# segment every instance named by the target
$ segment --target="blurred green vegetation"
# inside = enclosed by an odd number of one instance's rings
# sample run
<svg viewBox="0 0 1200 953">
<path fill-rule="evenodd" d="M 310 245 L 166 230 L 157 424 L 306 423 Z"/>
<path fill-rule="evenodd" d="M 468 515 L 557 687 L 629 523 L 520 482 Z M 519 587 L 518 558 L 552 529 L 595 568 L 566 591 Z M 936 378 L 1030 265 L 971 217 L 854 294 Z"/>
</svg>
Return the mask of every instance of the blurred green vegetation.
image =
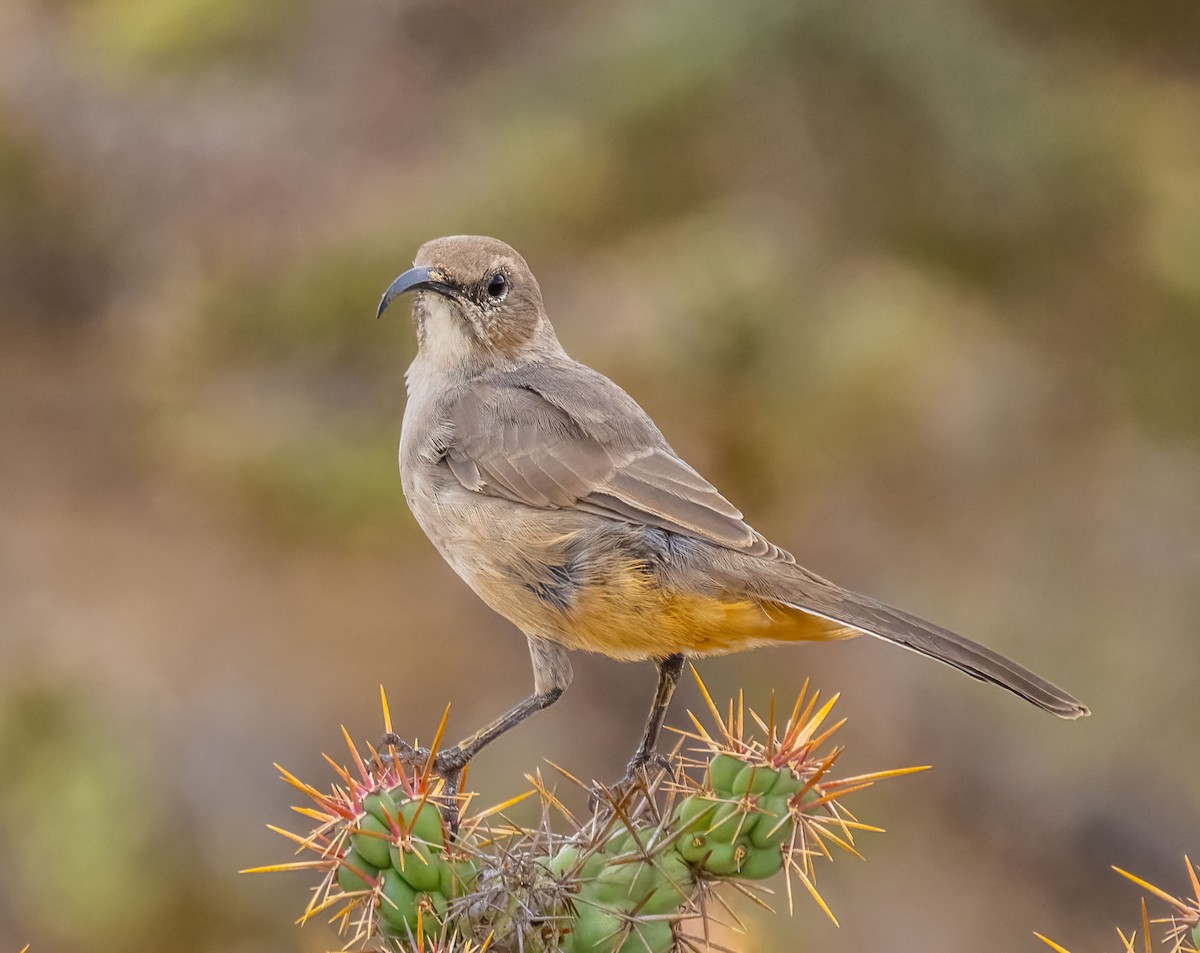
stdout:
<svg viewBox="0 0 1200 953">
<path fill-rule="evenodd" d="M 66 692 L 34 683 L 7 697 L 0 714 L 0 772 L 6 778 L 0 798 L 0 834 L 14 891 L 11 900 L 31 935 L 66 944 L 85 936 L 94 938 L 96 949 L 115 949 L 108 938 L 149 936 L 161 923 L 174 889 L 169 866 L 179 859 L 168 831 L 171 818 L 167 804 L 147 802 L 142 793 L 147 784 L 146 772 L 114 725 L 97 722 L 92 711 Z"/>
<path fill-rule="evenodd" d="M 396 251 L 380 238 L 371 243 L 361 242 L 311 252 L 276 269 L 249 268 L 214 281 L 206 291 L 197 325 L 203 354 L 209 366 L 296 363 L 314 369 L 352 366 L 358 372 L 395 377 L 397 354 L 387 345 L 406 338 L 406 328 L 396 334 L 391 326 L 375 322 L 370 293 L 364 296 L 364 288 L 374 288 L 396 265 Z"/>
<path fill-rule="evenodd" d="M 212 406 L 194 402 L 186 412 L 177 406 L 159 413 L 172 446 L 202 472 L 222 482 L 234 481 L 262 522 L 286 538 L 322 538 L 353 546 L 389 546 L 395 543 L 396 515 L 402 504 L 398 496 L 395 457 L 396 419 L 380 415 L 382 407 L 395 407 L 405 353 L 412 353 L 411 327 L 400 315 L 376 322 L 373 311 L 374 289 L 386 287 L 384 276 L 396 268 L 394 251 L 381 240 L 315 251 L 278 269 L 239 271 L 213 282 L 202 303 L 187 376 L 199 393 L 207 394 Z M 252 406 L 232 408 L 258 419 L 246 440 L 229 433 L 218 416 L 231 412 L 231 404 L 217 394 L 223 387 L 242 394 L 244 386 L 221 382 L 251 378 L 265 368 L 273 368 L 277 383 L 266 396 L 252 387 L 246 392 Z M 196 424 L 181 434 L 175 426 L 182 411 Z"/>
<path fill-rule="evenodd" d="M 976 297 L 990 301 L 990 319 L 1067 362 L 1098 390 L 1121 386 L 1124 406 L 1156 427 L 1195 432 L 1200 396 L 1192 369 L 1200 356 L 1200 290 L 1195 288 L 1190 207 L 1195 162 L 1175 152 L 1142 152 L 1139 131 L 1114 129 L 1105 114 L 1120 89 L 1095 78 L 1090 61 L 1060 60 L 1008 33 L 981 7 L 945 2 L 843 5 L 812 1 L 783 7 L 762 1 L 736 9 L 720 3 L 609 6 L 582 14 L 574 35 L 540 57 L 514 58 L 480 76 L 466 75 L 454 107 L 482 120 L 481 132 L 464 123 L 442 153 L 449 189 L 406 189 L 393 208 L 400 235 L 368 218 L 357 237 L 266 272 L 251 265 L 207 296 L 200 331 L 238 361 L 318 363 L 385 380 L 396 355 L 365 316 L 364 287 L 376 288 L 426 236 L 452 231 L 502 232 L 533 257 L 560 261 L 572 250 L 644 235 L 639 269 L 672 269 L 676 256 L 707 257 L 714 279 L 694 284 L 665 273 L 654 304 L 690 323 L 680 361 L 726 383 L 750 409 L 804 403 L 788 362 L 826 324 L 843 318 L 829 309 L 847 249 L 877 258 L 883 276 L 908 270 L 952 289 L 926 347 L 954 328 L 954 301 Z M 845 390 L 846 414 L 818 435 L 797 419 L 774 456 L 800 466 L 810 438 L 858 440 L 890 401 L 889 368 L 863 353 L 859 368 L 841 366 L 811 390 L 815 401 L 828 385 Z M 747 418 L 713 411 L 707 434 L 718 462 L 754 500 L 764 498 L 772 462 Z M 785 194 L 828 240 L 825 260 L 795 259 L 801 238 L 779 209 Z M 878 324 L 864 330 L 881 356 L 891 351 L 879 334 L 904 336 L 884 301 Z M 1123 255 L 1126 237 L 1141 231 L 1148 208 L 1155 208 L 1143 252 Z M 763 263 L 748 280 L 733 280 L 746 247 Z M 1088 297 L 1083 311 L 1064 310 L 1064 295 Z M 653 236 L 667 223 L 679 223 L 681 239 Z M 739 200 L 766 213 L 730 214 Z M 1082 274 L 1100 286 L 1077 289 Z"/>
<path fill-rule="evenodd" d="M 15 327 L 30 316 L 57 324 L 85 321 L 105 300 L 114 277 L 114 262 L 100 235 L 94 204 L 87 188 L 62 160 L 47 155 L 32 130 L 15 121 L 0 107 L 0 323 Z"/>
<path fill-rule="evenodd" d="M 342 540 L 343 544 L 369 548 L 391 548 L 397 541 L 402 505 L 398 497 L 394 441 L 380 441 L 379 431 L 389 429 L 384 421 L 375 421 L 379 427 L 369 430 L 359 421 L 360 433 L 321 432 L 268 451 L 245 462 L 240 475 L 253 507 L 275 530 L 292 537 Z"/>
<path fill-rule="evenodd" d="M 107 69 L 127 77 L 161 74 L 193 74 L 220 64 L 238 63 L 262 68 L 303 21 L 309 8 L 308 0 L 257 0 L 251 4 L 234 0 L 54 0 L 69 7 L 74 30 L 81 46 L 97 55 Z"/>
</svg>

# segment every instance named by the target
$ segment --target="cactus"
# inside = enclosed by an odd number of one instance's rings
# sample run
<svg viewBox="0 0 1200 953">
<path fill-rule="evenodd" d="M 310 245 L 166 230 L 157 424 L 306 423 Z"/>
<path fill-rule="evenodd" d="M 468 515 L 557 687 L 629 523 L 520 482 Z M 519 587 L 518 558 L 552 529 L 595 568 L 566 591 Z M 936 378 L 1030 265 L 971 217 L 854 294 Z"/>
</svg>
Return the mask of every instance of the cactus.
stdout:
<svg viewBox="0 0 1200 953">
<path fill-rule="evenodd" d="M 567 781 L 592 792 L 599 808 L 582 823 L 572 816 L 538 770 L 527 776 L 533 789 L 485 811 L 469 813 L 470 796 L 449 796 L 426 758 L 414 764 L 417 749 L 375 751 L 364 759 L 345 732 L 353 768 L 335 767 L 339 780 L 324 794 L 279 767 L 282 777 L 314 803 L 298 811 L 319 823 L 306 835 L 275 829 L 316 858 L 253 870 L 308 870 L 321 875 L 301 922 L 329 910 L 348 947 L 373 947 L 397 953 L 669 953 L 708 949 L 708 902 L 729 887 L 744 892 L 781 873 L 788 877 L 789 909 L 794 878 L 833 921 L 838 922 L 816 888 L 815 860 L 833 857 L 831 846 L 856 854 L 855 832 L 879 830 L 860 823 L 845 809 L 845 799 L 877 781 L 924 769 L 908 768 L 840 779 L 833 772 L 842 749 L 828 743 L 843 722 L 826 725 L 837 696 L 824 703 L 805 686 L 786 720 L 777 727 L 773 697 L 765 720 L 738 700 L 721 713 L 700 682 L 712 726 L 688 712 L 694 730 L 682 733 L 668 772 L 618 788 L 590 787 L 556 767 Z M 1200 868 L 1185 859 L 1195 898 L 1180 899 L 1121 869 L 1116 871 L 1172 907 L 1172 916 L 1155 921 L 1169 953 L 1200 953 Z M 541 822 L 531 827 L 511 823 L 504 812 L 533 794 L 541 804 Z M 1143 899 L 1141 932 L 1145 953 L 1151 952 L 1151 921 Z M 1137 932 L 1119 933 L 1123 953 L 1138 953 Z M 384 730 L 394 739 L 384 696 Z M 1037 933 L 1057 953 L 1069 951 Z M 438 750 L 445 714 L 431 747 Z"/>
<path fill-rule="evenodd" d="M 439 808 L 425 798 L 409 797 L 402 784 L 389 789 L 383 788 L 362 798 L 363 813 L 346 826 L 350 846 L 341 855 L 336 877 L 338 885 L 345 894 L 378 890 L 379 931 L 390 936 L 406 936 L 416 930 L 420 922 L 440 925 L 451 901 L 467 892 L 477 870 L 470 858 L 456 859 L 450 849 Z"/>
<path fill-rule="evenodd" d="M 1172 953 L 1200 953 L 1200 866 L 1195 865 L 1185 856 L 1184 861 L 1194 895 L 1187 899 L 1175 897 L 1141 878 L 1117 867 L 1112 868 L 1119 874 L 1169 904 L 1172 909 L 1172 916 L 1156 921 L 1165 925 L 1164 943 L 1171 944 Z M 1149 945 L 1149 922 L 1146 920 L 1145 933 Z M 1143 919 L 1145 920 L 1145 903 L 1143 899 Z"/>
<path fill-rule="evenodd" d="M 1175 897 L 1147 881 L 1120 868 L 1112 867 L 1119 874 L 1169 905 L 1173 911 L 1171 916 L 1151 921 L 1145 898 L 1141 900 L 1142 941 L 1144 953 L 1153 953 L 1151 922 L 1161 925 L 1160 938 L 1170 953 L 1200 953 L 1200 866 L 1195 865 L 1185 856 L 1184 860 L 1194 895 L 1188 898 Z M 1125 953 L 1137 953 L 1137 930 L 1132 931 L 1127 935 L 1118 928 L 1117 933 Z M 1039 933 L 1033 934 L 1057 953 L 1070 953 L 1065 948 Z"/>
<path fill-rule="evenodd" d="M 731 884 L 743 890 L 783 872 L 799 880 L 829 917 L 832 913 L 815 888 L 814 857 L 831 856 L 830 845 L 855 853 L 854 831 L 868 830 L 844 810 L 842 799 L 881 779 L 922 769 L 914 768 L 836 780 L 830 774 L 841 750 L 827 745 L 838 725 L 822 729 L 837 697 L 822 705 L 805 687 L 785 724 L 774 726 L 774 700 L 766 721 L 737 701 L 723 717 L 700 684 L 716 730 L 691 715 L 695 731 L 679 733 L 692 749 L 672 755 L 673 771 L 612 790 L 596 785 L 597 811 L 582 823 L 572 817 L 538 771 L 528 777 L 542 806 L 542 822 L 531 828 L 510 823 L 503 813 L 527 794 L 476 814 L 466 811 L 467 797 L 450 798 L 428 763 L 406 764 L 402 753 L 371 750 L 365 760 L 346 734 L 353 768 L 338 768 L 338 781 L 326 795 L 280 768 L 283 778 L 315 803 L 301 812 L 319 822 L 307 835 L 279 831 L 316 858 L 254 870 L 314 870 L 322 875 L 302 920 L 328 910 L 350 946 L 375 946 L 396 951 L 528 951 L 532 953 L 663 953 L 704 947 L 708 899 Z M 390 737 L 390 718 L 384 697 L 384 723 Z"/>
</svg>

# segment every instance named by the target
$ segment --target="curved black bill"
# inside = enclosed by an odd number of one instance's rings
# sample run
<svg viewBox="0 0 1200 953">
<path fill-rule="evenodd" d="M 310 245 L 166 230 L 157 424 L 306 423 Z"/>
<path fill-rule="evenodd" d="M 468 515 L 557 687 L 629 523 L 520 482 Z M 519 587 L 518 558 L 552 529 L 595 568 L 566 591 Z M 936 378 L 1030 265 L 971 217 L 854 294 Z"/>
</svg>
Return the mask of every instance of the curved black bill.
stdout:
<svg viewBox="0 0 1200 953">
<path fill-rule="evenodd" d="M 381 299 L 377 312 L 377 318 L 381 317 L 389 305 L 396 297 L 409 291 L 425 289 L 433 290 L 445 293 L 450 291 L 450 287 L 440 280 L 440 276 L 432 269 L 427 267 L 415 267 L 406 271 L 397 277 L 386 290 Z"/>
</svg>

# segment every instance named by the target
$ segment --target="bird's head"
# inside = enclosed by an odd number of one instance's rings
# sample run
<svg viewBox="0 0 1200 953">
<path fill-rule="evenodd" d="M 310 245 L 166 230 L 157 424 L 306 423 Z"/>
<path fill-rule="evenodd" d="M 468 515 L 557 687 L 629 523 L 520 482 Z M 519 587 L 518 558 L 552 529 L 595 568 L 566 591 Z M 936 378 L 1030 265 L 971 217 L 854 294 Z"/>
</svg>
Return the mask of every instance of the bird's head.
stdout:
<svg viewBox="0 0 1200 953">
<path fill-rule="evenodd" d="M 396 297 L 407 292 L 417 292 L 413 310 L 421 356 L 434 362 L 473 367 L 519 362 L 559 348 L 544 309 L 540 288 L 523 257 L 508 245 L 496 239 L 477 236 L 452 236 L 431 240 L 419 249 L 413 267 L 396 278 L 385 292 L 378 308 L 379 317 Z"/>
</svg>

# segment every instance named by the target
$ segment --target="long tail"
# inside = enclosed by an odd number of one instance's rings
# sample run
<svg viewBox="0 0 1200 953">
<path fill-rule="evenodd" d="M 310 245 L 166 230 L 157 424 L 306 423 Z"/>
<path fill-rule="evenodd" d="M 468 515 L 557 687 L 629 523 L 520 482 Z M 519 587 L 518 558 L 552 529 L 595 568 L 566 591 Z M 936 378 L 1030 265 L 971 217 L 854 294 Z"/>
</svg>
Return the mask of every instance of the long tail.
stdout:
<svg viewBox="0 0 1200 953">
<path fill-rule="evenodd" d="M 975 678 L 995 684 L 1016 694 L 1040 708 L 1061 718 L 1074 720 L 1091 714 L 1089 708 L 1060 688 L 1004 656 L 939 626 L 868 597 L 844 590 L 825 580 L 805 573 L 798 594 L 792 585 L 787 599 L 778 600 L 789 609 L 890 642 L 953 667 Z"/>
</svg>

